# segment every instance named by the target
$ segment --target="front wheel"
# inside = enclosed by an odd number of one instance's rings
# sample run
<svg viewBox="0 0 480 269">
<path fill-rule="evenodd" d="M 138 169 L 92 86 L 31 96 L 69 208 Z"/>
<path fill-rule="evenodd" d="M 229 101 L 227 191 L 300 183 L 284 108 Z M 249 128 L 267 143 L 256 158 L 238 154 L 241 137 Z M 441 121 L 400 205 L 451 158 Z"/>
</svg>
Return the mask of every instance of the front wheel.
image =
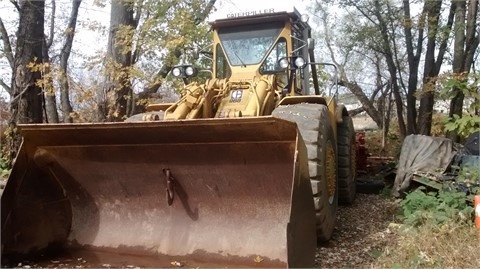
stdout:
<svg viewBox="0 0 480 269">
<path fill-rule="evenodd" d="M 325 105 L 317 104 L 308 104 L 304 103 L 291 105 L 281 106 L 275 109 L 272 114 L 273 116 L 291 121 L 296 123 L 307 149 L 309 172 L 313 195 L 313 200 L 316 212 L 316 219 L 317 239 L 320 241 L 328 241 L 331 237 L 335 226 L 338 201 L 336 146 L 328 110 Z"/>
</svg>

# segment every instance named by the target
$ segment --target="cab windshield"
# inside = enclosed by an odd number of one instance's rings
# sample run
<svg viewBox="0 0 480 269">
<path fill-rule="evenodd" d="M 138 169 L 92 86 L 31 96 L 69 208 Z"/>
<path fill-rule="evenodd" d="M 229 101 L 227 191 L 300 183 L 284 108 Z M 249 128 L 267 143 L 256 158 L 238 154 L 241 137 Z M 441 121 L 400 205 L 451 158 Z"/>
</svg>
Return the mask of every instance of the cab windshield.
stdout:
<svg viewBox="0 0 480 269">
<path fill-rule="evenodd" d="M 242 66 L 259 64 L 267 52 L 272 46 L 283 28 L 283 22 L 273 22 L 271 23 L 267 23 L 260 25 L 254 25 L 238 26 L 220 29 L 218 33 L 226 55 L 232 66 Z"/>
</svg>

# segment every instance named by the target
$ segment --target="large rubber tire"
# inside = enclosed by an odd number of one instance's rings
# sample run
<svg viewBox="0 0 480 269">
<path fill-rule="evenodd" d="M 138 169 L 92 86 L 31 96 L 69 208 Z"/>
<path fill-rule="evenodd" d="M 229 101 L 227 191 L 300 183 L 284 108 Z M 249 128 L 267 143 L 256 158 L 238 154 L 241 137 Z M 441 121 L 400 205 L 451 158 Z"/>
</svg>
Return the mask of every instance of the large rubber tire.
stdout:
<svg viewBox="0 0 480 269">
<path fill-rule="evenodd" d="M 313 195 L 313 200 L 316 212 L 316 217 L 317 239 L 320 241 L 328 241 L 331 237 L 335 226 L 338 200 L 336 150 L 336 146 L 330 121 L 328 107 L 318 104 L 295 104 L 293 105 L 281 106 L 275 109 L 272 113 L 273 116 L 291 121 L 296 123 L 307 149 L 309 172 Z"/>
<path fill-rule="evenodd" d="M 354 128 L 352 118 L 348 116 L 343 116 L 343 121 L 344 122 L 337 124 L 337 138 L 338 160 L 338 176 L 339 198 L 339 203 L 345 205 L 349 205 L 353 203 L 356 197 L 357 190 L 356 187 L 356 141 Z"/>
</svg>

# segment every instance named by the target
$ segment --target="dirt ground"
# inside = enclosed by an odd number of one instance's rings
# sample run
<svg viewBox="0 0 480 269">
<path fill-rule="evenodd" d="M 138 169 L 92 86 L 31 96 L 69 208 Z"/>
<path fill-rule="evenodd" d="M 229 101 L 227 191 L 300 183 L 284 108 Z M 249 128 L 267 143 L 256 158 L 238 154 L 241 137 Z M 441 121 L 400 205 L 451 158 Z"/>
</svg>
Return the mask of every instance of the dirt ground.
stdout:
<svg viewBox="0 0 480 269">
<path fill-rule="evenodd" d="M 317 249 L 315 266 L 319 268 L 352 268 L 369 267 L 376 258 L 381 254 L 384 247 L 389 240 L 394 240 L 393 235 L 389 227 L 395 222 L 395 215 L 398 205 L 393 199 L 381 194 L 358 194 L 356 200 L 352 206 L 340 206 L 338 211 L 337 220 L 337 226 L 334 232 L 333 237 L 328 243 L 321 244 Z"/>
</svg>

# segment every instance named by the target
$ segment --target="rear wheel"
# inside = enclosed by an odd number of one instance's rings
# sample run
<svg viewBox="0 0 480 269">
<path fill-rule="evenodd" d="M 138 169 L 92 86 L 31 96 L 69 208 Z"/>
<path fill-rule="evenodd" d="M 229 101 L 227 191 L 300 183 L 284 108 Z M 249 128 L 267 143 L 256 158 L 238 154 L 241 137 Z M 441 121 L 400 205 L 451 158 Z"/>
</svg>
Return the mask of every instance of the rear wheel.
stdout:
<svg viewBox="0 0 480 269">
<path fill-rule="evenodd" d="M 273 116 L 291 121 L 296 123 L 307 149 L 309 172 L 313 195 L 313 199 L 316 212 L 316 220 L 317 238 L 321 241 L 326 241 L 331 238 L 335 225 L 338 200 L 336 160 L 336 146 L 333 137 L 333 131 L 330 122 L 329 112 L 326 106 L 318 104 L 294 104 L 296 105 L 281 106 L 275 109 L 272 114 Z"/>
<path fill-rule="evenodd" d="M 357 190 L 356 187 L 356 160 L 355 133 L 352 118 L 348 116 L 343 116 L 343 122 L 337 125 L 338 135 L 337 145 L 338 153 L 338 176 L 339 198 L 339 202 L 342 204 L 349 205 L 353 203 L 355 199 Z"/>
</svg>

